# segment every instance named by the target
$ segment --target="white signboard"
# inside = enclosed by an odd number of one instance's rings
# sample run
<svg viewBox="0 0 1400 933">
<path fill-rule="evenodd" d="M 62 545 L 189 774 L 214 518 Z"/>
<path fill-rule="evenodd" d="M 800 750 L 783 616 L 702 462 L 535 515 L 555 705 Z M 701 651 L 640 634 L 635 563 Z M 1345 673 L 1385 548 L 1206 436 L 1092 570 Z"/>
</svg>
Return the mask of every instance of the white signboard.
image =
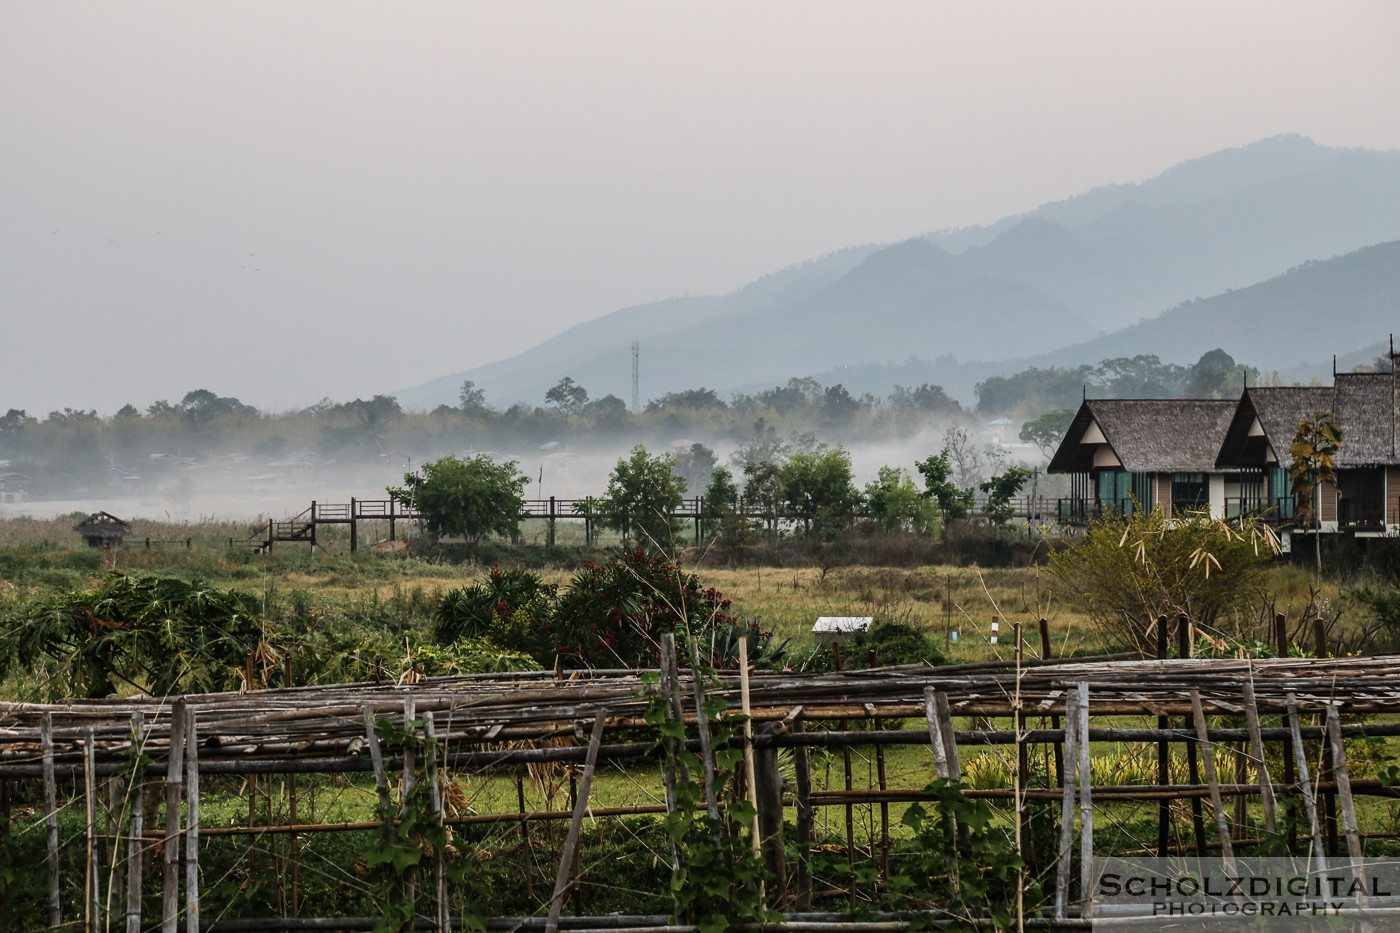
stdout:
<svg viewBox="0 0 1400 933">
<path fill-rule="evenodd" d="M 813 626 L 812 631 L 819 643 L 824 644 L 847 641 L 857 633 L 868 632 L 873 621 L 873 617 L 820 617 Z"/>
</svg>

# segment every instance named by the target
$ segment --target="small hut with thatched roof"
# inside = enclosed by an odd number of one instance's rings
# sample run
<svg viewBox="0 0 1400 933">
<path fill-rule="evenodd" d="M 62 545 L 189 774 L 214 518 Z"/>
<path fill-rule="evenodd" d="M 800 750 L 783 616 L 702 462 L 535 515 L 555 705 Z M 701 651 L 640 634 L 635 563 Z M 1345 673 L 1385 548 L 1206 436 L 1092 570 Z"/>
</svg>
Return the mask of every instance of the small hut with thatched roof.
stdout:
<svg viewBox="0 0 1400 933">
<path fill-rule="evenodd" d="M 72 529 L 82 535 L 89 547 L 104 548 L 120 547 L 125 537 L 133 532 L 130 524 L 104 511 L 99 511 L 89 516 Z"/>
</svg>

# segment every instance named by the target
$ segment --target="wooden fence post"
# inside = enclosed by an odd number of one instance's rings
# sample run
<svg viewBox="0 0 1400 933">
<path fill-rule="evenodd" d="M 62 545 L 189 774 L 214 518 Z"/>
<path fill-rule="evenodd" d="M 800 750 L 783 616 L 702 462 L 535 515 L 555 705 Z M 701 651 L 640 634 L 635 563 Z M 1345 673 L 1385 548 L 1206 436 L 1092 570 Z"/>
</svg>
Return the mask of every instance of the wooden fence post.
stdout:
<svg viewBox="0 0 1400 933">
<path fill-rule="evenodd" d="M 570 875 L 574 857 L 577 848 L 584 815 L 588 807 L 589 795 L 606 716 L 605 711 L 600 708 L 596 714 L 579 788 L 574 805 L 570 826 L 556 876 L 555 886 L 545 927 L 546 933 L 557 933 L 564 895 L 571 884 Z"/>
<path fill-rule="evenodd" d="M 129 786 L 130 806 L 127 853 L 126 933 L 141 933 L 142 907 L 144 809 L 145 797 L 143 775 L 140 768 L 133 768 Z M 140 760 L 140 753 L 144 747 L 146 732 L 141 712 L 132 712 L 131 721 L 133 740 L 136 744 L 136 760 Z"/>
<path fill-rule="evenodd" d="M 1282 613 L 1277 613 L 1274 618 L 1278 658 L 1288 658 L 1290 649 L 1286 626 L 1286 616 Z M 1292 742 L 1291 737 L 1284 739 L 1282 751 L 1283 761 L 1283 783 L 1290 788 L 1294 783 L 1295 776 L 1294 772 L 1295 766 Z M 1297 840 L 1296 821 L 1289 821 L 1287 845 L 1290 854 L 1297 854 Z M 1287 715 L 1282 718 L 1282 725 L 1287 728 Z"/>
<path fill-rule="evenodd" d="M 1226 868 L 1231 874 L 1235 874 L 1235 866 L 1231 830 L 1224 809 L 1214 758 L 1213 750 L 1209 740 L 1206 720 L 1199 689 L 1193 688 L 1190 693 L 1196 734 L 1216 820 L 1223 861 Z"/>
<path fill-rule="evenodd" d="M 186 701 L 182 698 L 175 701 L 170 718 L 169 747 L 167 768 L 163 863 L 162 933 L 178 933 L 179 901 L 179 868 L 181 805 L 183 796 L 184 740 L 186 723 Z"/>
<path fill-rule="evenodd" d="M 428 744 L 427 777 L 430 784 L 430 804 L 435 827 L 442 831 L 444 815 L 441 788 L 439 784 L 437 740 L 432 710 L 425 713 L 425 727 Z M 440 933 L 450 933 L 451 928 L 445 866 L 445 854 L 441 845 L 434 847 L 434 865 L 437 909 L 437 927 Z"/>
<path fill-rule="evenodd" d="M 1254 761 L 1256 772 L 1256 782 L 1260 788 L 1261 802 L 1266 832 L 1272 835 L 1276 832 L 1276 800 L 1263 746 L 1251 670 L 1251 677 L 1243 682 L 1243 694 L 1246 710 L 1247 728 L 1249 732 L 1249 754 Z"/>
<path fill-rule="evenodd" d="M 1298 715 L 1296 695 L 1291 691 L 1285 694 L 1286 707 L 1295 758 L 1295 764 L 1305 811 L 1309 821 L 1309 827 L 1318 872 L 1327 871 L 1326 850 L 1320 825 L 1312 786 L 1310 781 L 1306 755 L 1301 736 Z"/>
<path fill-rule="evenodd" d="M 1081 884 L 1082 916 L 1086 918 L 1092 916 L 1093 900 L 1092 869 L 1093 857 L 1093 823 L 1091 790 L 1092 786 L 1089 720 L 1089 691 L 1087 682 L 1079 682 L 1078 687 L 1079 701 L 1078 705 L 1079 727 L 1079 799 L 1080 810 Z"/>
<path fill-rule="evenodd" d="M 807 746 L 799 745 L 794 748 L 796 788 L 796 820 L 798 865 L 797 878 L 798 891 L 794 907 L 798 912 L 810 910 L 812 894 L 812 879 L 810 871 L 811 844 L 814 819 L 814 814 L 811 799 L 811 780 Z M 794 732 L 801 735 L 805 730 L 804 723 L 799 719 L 794 722 Z"/>
<path fill-rule="evenodd" d="M 1198 856 L 1204 857 L 1206 853 L 1206 844 L 1205 829 L 1201 799 L 1193 795 L 1190 801 L 1194 839 Z M 1178 645 L 1181 659 L 1188 659 L 1192 653 L 1192 637 L 1190 621 L 1184 613 L 1178 616 Z M 1197 744 L 1188 742 L 1186 747 L 1189 782 L 1194 785 L 1200 784 Z M 1186 726 L 1191 727 L 1192 723 L 1188 720 Z"/>
<path fill-rule="evenodd" d="M 187 820 L 186 837 L 186 929 L 192 933 L 199 929 L 200 915 L 199 862 L 200 806 L 199 757 L 196 708 L 190 705 L 186 711 L 185 735 Z"/>
<path fill-rule="evenodd" d="M 1066 919 L 1073 852 L 1074 809 L 1076 790 L 1074 774 L 1077 763 L 1078 721 L 1078 711 L 1079 695 L 1077 690 L 1069 690 L 1066 697 L 1064 744 L 1065 770 L 1061 788 L 1062 799 L 1055 904 L 1055 919 Z"/>
<path fill-rule="evenodd" d="M 59 870 L 59 843 L 57 817 L 56 782 L 54 771 L 54 758 L 52 712 L 43 712 L 41 720 L 41 747 L 44 790 L 50 927 L 56 929 L 62 927 Z"/>
<path fill-rule="evenodd" d="M 86 808 L 86 838 L 85 907 L 86 929 L 89 933 L 97 933 L 102 929 L 101 910 L 101 897 L 99 867 L 94 850 L 96 839 L 96 785 L 95 762 L 95 735 L 93 726 L 86 726 L 84 737 L 84 796 Z"/>
<path fill-rule="evenodd" d="M 1341 736 L 1338 706 L 1329 703 L 1326 714 L 1326 728 L 1333 757 L 1335 778 L 1341 803 L 1349 857 L 1355 883 L 1359 889 L 1358 906 L 1364 908 L 1367 904 L 1367 897 L 1362 849 L 1343 741 Z"/>
</svg>

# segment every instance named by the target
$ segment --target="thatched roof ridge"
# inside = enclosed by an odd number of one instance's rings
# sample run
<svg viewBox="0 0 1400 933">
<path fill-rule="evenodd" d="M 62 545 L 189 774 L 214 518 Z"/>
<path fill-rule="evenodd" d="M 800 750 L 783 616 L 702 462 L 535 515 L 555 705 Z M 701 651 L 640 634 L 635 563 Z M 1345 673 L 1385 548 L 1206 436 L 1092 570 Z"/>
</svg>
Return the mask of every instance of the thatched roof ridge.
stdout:
<svg viewBox="0 0 1400 933">
<path fill-rule="evenodd" d="M 1227 400 L 1162 399 L 1095 399 L 1084 401 L 1060 447 L 1051 461 L 1049 472 L 1071 472 L 1087 468 L 1077 451 L 1089 426 L 1095 422 L 1125 470 L 1132 472 L 1216 472 L 1216 456 L 1237 404 Z"/>
<path fill-rule="evenodd" d="M 1378 466 L 1397 463 L 1396 449 L 1396 397 L 1393 374 L 1389 373 L 1339 373 L 1335 378 L 1335 401 L 1332 409 L 1337 425 L 1342 431 L 1342 443 L 1337 460 L 1338 467 Z"/>
<path fill-rule="evenodd" d="M 1286 464 L 1289 456 L 1288 452 L 1300 420 L 1311 416 L 1314 411 L 1331 411 L 1334 391 L 1329 387 L 1289 387 L 1251 387 L 1246 389 L 1239 400 L 1235 415 L 1223 439 L 1216 463 L 1221 468 L 1240 466 L 1249 438 L 1248 433 L 1257 419 L 1277 462 Z M 1263 457 L 1257 442 L 1251 449 L 1251 457 L 1256 460 Z"/>
<path fill-rule="evenodd" d="M 1215 461 L 1222 469 L 1239 465 L 1247 459 L 1258 460 L 1260 448 L 1250 445 L 1248 433 L 1256 417 L 1278 464 L 1288 464 L 1289 451 L 1301 420 L 1309 418 L 1316 412 L 1331 412 L 1342 433 L 1342 445 L 1336 460 L 1339 469 L 1400 464 L 1397 448 L 1396 387 L 1391 373 L 1338 373 L 1333 387 L 1256 387 L 1245 390 Z"/>
<path fill-rule="evenodd" d="M 72 530 L 88 537 L 123 537 L 132 533 L 132 525 L 104 511 L 100 511 L 92 514 L 78 524 Z"/>
</svg>

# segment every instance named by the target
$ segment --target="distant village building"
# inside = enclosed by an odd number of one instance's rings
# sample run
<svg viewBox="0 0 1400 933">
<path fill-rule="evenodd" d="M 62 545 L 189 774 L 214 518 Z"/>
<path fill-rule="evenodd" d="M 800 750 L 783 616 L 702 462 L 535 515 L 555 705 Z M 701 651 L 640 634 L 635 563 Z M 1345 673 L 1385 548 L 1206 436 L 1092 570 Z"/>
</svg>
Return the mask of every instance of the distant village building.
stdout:
<svg viewBox="0 0 1400 933">
<path fill-rule="evenodd" d="M 15 472 L 0 472 L 0 503 L 14 503 L 24 501 L 28 498 L 24 486 L 31 477 Z"/>
<path fill-rule="evenodd" d="M 72 529 L 81 535 L 89 547 L 109 549 L 121 546 L 126 536 L 133 532 L 130 524 L 104 511 L 100 511 L 90 515 Z"/>
<path fill-rule="evenodd" d="M 1085 399 L 1049 464 L 1048 474 L 1069 474 L 1071 497 L 1059 502 L 1059 521 L 1078 526 L 1097 516 L 1160 508 L 1168 517 L 1198 510 L 1220 520 L 1256 514 L 1278 527 L 1286 541 L 1294 534 L 1341 534 L 1359 538 L 1400 536 L 1400 354 L 1391 349 L 1389 371 L 1334 373 L 1333 386 L 1245 387 L 1237 400 L 1143 399 Z M 1317 413 L 1331 413 L 1343 437 L 1335 460 L 1336 484 L 1322 484 L 1313 490 L 1308 519 L 1299 521 L 1290 471 L 1291 447 L 1301 422 Z"/>
</svg>

